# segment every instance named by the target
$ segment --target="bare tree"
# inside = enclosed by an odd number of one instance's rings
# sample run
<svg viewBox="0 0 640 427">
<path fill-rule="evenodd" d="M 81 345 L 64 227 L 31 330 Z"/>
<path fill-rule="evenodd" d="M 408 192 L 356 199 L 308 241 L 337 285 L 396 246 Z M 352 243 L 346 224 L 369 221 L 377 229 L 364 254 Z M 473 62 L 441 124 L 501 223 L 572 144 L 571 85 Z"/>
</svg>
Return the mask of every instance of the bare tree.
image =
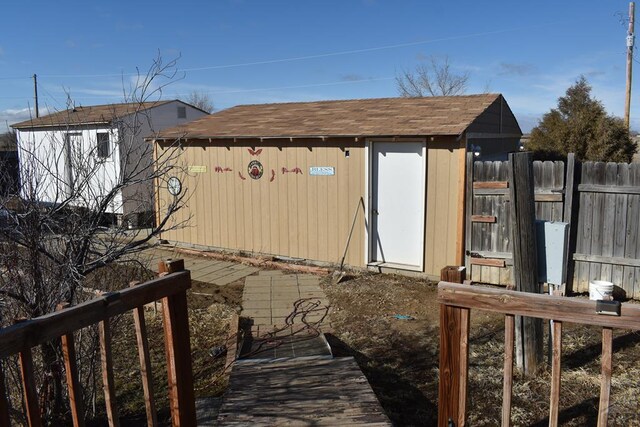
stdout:
<svg viewBox="0 0 640 427">
<path fill-rule="evenodd" d="M 153 158 L 153 145 L 136 142 L 135 136 L 152 128 L 144 103 L 158 101 L 163 89 L 176 78 L 176 60 L 165 63 L 158 56 L 146 73 L 140 73 L 138 78 L 126 92 L 125 100 L 133 110 L 126 120 L 117 120 L 117 131 L 113 148 L 118 154 L 121 166 L 119 173 L 110 175 L 99 155 L 76 150 L 68 136 L 78 134 L 78 125 L 70 115 L 65 133 L 48 133 L 46 138 L 24 138 L 19 141 L 19 153 L 21 160 L 21 197 L 0 197 L 0 212 L 4 213 L 0 229 L 0 326 L 7 326 L 16 318 L 32 318 L 53 312 L 60 303 L 76 304 L 95 295 L 86 291 L 87 277 L 108 266 L 123 264 L 137 265 L 136 254 L 148 246 L 160 232 L 184 225 L 171 223 L 170 217 L 186 203 L 187 191 L 183 191 L 159 209 L 156 222 L 146 234 L 132 233 L 125 224 L 105 220 L 125 202 L 123 196 L 129 189 L 129 201 L 144 202 L 149 197 L 147 189 L 155 183 L 165 187 L 168 177 L 185 175 L 177 160 L 181 151 L 177 142 Z M 61 379 L 61 355 L 58 343 L 51 342 L 40 347 L 42 366 L 45 378 L 52 378 L 54 399 L 45 398 L 49 421 L 54 423 L 64 412 Z M 89 141 L 88 146 L 95 150 L 101 149 L 97 141 Z M 89 346 L 88 357 L 95 359 L 95 347 Z M 67 170 L 59 164 L 71 164 L 72 168 Z M 82 384 L 86 392 L 90 384 Z M 59 161 L 66 155 L 66 162 Z M 95 345 L 95 337 L 89 340 Z"/>
<path fill-rule="evenodd" d="M 460 73 L 455 73 L 451 68 L 448 56 L 440 57 L 431 55 L 427 64 L 420 64 L 412 71 L 403 70 L 400 75 L 396 76 L 396 84 L 399 95 L 403 97 L 449 96 L 463 94 L 466 90 L 467 84 L 470 76 L 468 72 Z"/>
<path fill-rule="evenodd" d="M 186 98 L 186 102 L 208 113 L 212 113 L 214 110 L 214 105 L 208 93 L 204 92 L 197 91 L 193 90 Z"/>
</svg>

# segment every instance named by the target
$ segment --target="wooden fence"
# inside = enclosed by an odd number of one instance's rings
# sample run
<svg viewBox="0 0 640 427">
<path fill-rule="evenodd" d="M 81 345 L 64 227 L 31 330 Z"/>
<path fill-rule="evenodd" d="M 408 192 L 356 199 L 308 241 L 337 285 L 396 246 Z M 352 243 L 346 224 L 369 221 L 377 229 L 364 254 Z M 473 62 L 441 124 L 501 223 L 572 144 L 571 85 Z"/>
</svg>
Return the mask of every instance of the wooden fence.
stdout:
<svg viewBox="0 0 640 427">
<path fill-rule="evenodd" d="M 574 292 L 587 292 L 590 280 L 609 280 L 624 290 L 627 297 L 640 299 L 640 164 L 588 162 L 576 165 L 571 158 L 566 165 L 564 161 L 534 161 L 536 219 L 568 222 L 572 228 L 569 257 L 575 264 L 569 270 L 568 282 Z M 507 285 L 512 284 L 511 233 L 509 217 L 510 211 L 508 184 L 509 163 L 505 161 L 488 162 L 474 161 L 471 154 L 467 159 L 467 170 L 472 171 L 467 175 L 466 226 L 466 265 L 469 279 L 478 282 Z"/>
<path fill-rule="evenodd" d="M 603 280 L 610 281 L 623 289 L 628 297 L 640 298 L 640 164 L 597 163 L 583 163 L 578 186 L 579 200 L 574 260 L 575 264 L 574 289 L 581 291 L 588 290 L 589 280 Z"/>
<path fill-rule="evenodd" d="M 466 413 L 469 343 L 470 309 L 480 309 L 505 314 L 505 349 L 503 381 L 502 426 L 510 426 L 513 373 L 515 315 L 553 320 L 553 349 L 550 400 L 549 426 L 558 426 L 561 378 L 562 335 L 563 322 L 602 326 L 601 378 L 598 417 L 598 427 L 606 427 L 609 412 L 612 363 L 612 328 L 640 330 L 640 306 L 632 304 L 622 304 L 620 316 L 596 315 L 596 301 L 577 299 L 443 282 L 438 285 L 438 299 L 441 311 L 440 322 L 440 363 L 438 425 L 444 427 L 450 426 L 450 419 L 456 427 L 466 426 Z"/>
<path fill-rule="evenodd" d="M 180 260 L 160 263 L 161 277 L 141 284 L 133 283 L 130 288 L 117 292 L 107 293 L 98 298 L 70 307 L 61 306 L 59 311 L 24 321 L 0 330 L 0 359 L 17 354 L 21 371 L 23 400 L 28 426 L 41 426 L 42 422 L 34 371 L 32 348 L 41 344 L 60 339 L 63 352 L 69 401 L 74 426 L 84 426 L 84 411 L 79 383 L 74 338 L 74 332 L 95 324 L 99 324 L 104 396 L 109 426 L 119 426 L 118 412 L 116 404 L 111 349 L 110 318 L 132 310 L 134 315 L 143 388 L 149 426 L 158 425 L 154 402 L 150 359 L 144 315 L 144 305 L 162 299 L 162 308 L 167 364 L 171 417 L 173 426 L 191 426 L 196 424 L 186 292 L 191 286 L 190 272 L 184 270 L 184 262 Z M 4 374 L 0 368 L 0 426 L 10 425 L 8 395 L 5 387 Z"/>
</svg>

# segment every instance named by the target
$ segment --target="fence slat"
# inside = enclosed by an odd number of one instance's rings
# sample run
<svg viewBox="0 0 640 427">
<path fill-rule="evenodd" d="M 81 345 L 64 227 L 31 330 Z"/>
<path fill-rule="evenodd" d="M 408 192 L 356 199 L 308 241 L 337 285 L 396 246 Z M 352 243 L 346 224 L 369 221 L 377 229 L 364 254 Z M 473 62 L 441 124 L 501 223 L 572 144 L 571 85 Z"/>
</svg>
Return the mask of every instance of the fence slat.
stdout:
<svg viewBox="0 0 640 427">
<path fill-rule="evenodd" d="M 82 427 L 85 425 L 84 416 L 84 409 L 77 367 L 77 360 L 73 333 L 62 335 L 61 339 L 63 355 L 65 367 L 66 379 L 73 425 L 76 427 Z M 69 303 L 64 303 L 57 306 L 57 310 L 60 311 L 68 307 Z"/>
<path fill-rule="evenodd" d="M 111 347 L 111 340 L 110 321 L 108 319 L 99 323 L 100 346 L 103 382 L 104 396 L 109 426 L 114 427 L 119 427 L 119 419 L 116 401 L 116 396 L 113 372 L 113 363 Z"/>
<path fill-rule="evenodd" d="M 602 344 L 601 367 L 601 384 L 599 404 L 597 427 L 606 427 L 608 418 L 610 398 L 611 377 L 612 369 L 612 329 L 605 327 L 602 331 Z"/>
<path fill-rule="evenodd" d="M 140 369 L 145 400 L 145 406 L 147 417 L 147 423 L 149 427 L 154 427 L 158 425 L 157 415 L 155 407 L 152 372 L 147 333 L 144 311 L 144 307 L 139 307 L 133 310 L 133 315 L 136 334 L 138 351 L 140 364 Z M 129 286 L 135 286 L 140 284 L 140 282 L 132 282 Z"/>
<path fill-rule="evenodd" d="M 503 383 L 502 425 L 502 427 L 510 427 L 511 405 L 512 397 L 513 375 L 514 349 L 515 315 L 506 314 L 505 317 L 505 347 L 504 360 Z"/>
<path fill-rule="evenodd" d="M 549 427 L 558 427 L 559 403 L 560 399 L 561 377 L 561 366 L 562 344 L 562 322 L 558 321 L 553 321 L 553 328 L 552 361 L 552 376 L 551 381 L 550 404 Z"/>
</svg>

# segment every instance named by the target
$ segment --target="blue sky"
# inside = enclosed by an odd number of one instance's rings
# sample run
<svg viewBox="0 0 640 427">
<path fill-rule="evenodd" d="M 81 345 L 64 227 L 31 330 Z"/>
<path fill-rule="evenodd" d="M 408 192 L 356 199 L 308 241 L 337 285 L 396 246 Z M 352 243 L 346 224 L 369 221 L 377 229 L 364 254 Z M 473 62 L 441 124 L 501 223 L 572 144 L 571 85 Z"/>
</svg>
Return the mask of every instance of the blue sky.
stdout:
<svg viewBox="0 0 640 427">
<path fill-rule="evenodd" d="M 41 111 L 65 109 L 68 94 L 78 106 L 121 101 L 135 79 L 136 69 L 144 74 L 159 53 L 165 63 L 177 58 L 177 77 L 163 89 L 163 99 L 184 97 L 194 90 L 208 93 L 218 110 L 238 104 L 397 96 L 394 78 L 402 69 L 413 69 L 431 55 L 448 56 L 455 70 L 471 74 L 467 93 L 502 92 L 526 132 L 582 73 L 592 83 L 594 96 L 602 101 L 609 112 L 621 116 L 624 106 L 626 49 L 625 44 L 628 1 L 397 1 L 367 0 L 319 1 L 164 1 L 50 1 L 11 0 L 3 5 L 3 24 L 0 33 L 0 132 L 9 124 L 27 118 L 33 105 L 33 83 L 30 75 L 38 74 Z M 640 96 L 632 97 L 632 128 L 640 129 Z"/>
</svg>

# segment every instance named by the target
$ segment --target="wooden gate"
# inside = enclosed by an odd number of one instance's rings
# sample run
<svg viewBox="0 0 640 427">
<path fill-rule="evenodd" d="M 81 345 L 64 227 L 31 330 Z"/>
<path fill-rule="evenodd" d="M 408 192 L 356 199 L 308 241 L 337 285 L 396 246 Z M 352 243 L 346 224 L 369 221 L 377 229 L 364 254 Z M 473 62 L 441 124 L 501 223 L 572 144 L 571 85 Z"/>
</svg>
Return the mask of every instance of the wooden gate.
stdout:
<svg viewBox="0 0 640 427">
<path fill-rule="evenodd" d="M 495 284 L 508 285 L 512 284 L 511 271 L 512 262 L 511 245 L 510 211 L 508 179 L 510 165 L 508 161 L 474 161 L 471 152 L 467 158 L 467 170 L 472 171 L 467 177 L 466 226 L 466 251 L 465 264 L 469 273 L 468 277 L 473 281 Z M 565 163 L 561 161 L 533 161 L 536 217 L 541 220 L 560 221 L 564 220 Z"/>
</svg>

